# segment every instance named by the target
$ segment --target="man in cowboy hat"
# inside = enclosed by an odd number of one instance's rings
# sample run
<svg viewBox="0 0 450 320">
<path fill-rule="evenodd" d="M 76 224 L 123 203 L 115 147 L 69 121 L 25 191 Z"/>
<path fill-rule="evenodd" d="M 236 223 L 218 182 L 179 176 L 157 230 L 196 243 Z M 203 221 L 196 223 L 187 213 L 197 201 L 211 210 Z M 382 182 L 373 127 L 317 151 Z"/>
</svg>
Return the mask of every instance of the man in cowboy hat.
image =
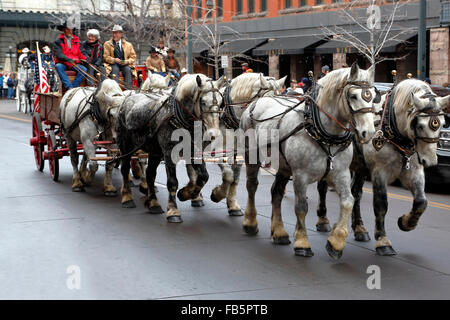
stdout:
<svg viewBox="0 0 450 320">
<path fill-rule="evenodd" d="M 55 52 L 55 56 L 56 69 L 65 88 L 68 89 L 79 87 L 84 78 L 87 69 L 81 64 L 82 61 L 86 62 L 86 57 L 81 53 L 80 46 L 80 40 L 73 32 L 75 28 L 66 22 L 56 28 L 63 32 L 54 43 L 53 50 Z M 76 77 L 72 83 L 66 74 L 66 70 L 71 70 L 77 73 Z"/>
<path fill-rule="evenodd" d="M 30 52 L 30 50 L 26 47 L 22 49 L 22 54 L 20 55 L 18 60 L 19 64 L 22 64 L 24 58 L 28 56 Z"/>
<path fill-rule="evenodd" d="M 42 64 L 48 68 L 52 68 L 54 67 L 53 56 L 49 47 L 47 46 L 45 46 L 42 48 L 43 52 L 41 56 Z"/>
<path fill-rule="evenodd" d="M 163 60 L 154 47 L 151 47 L 150 52 L 149 50 L 150 55 L 146 60 L 146 66 L 149 72 L 157 73 L 163 75 L 165 75 L 166 70 L 164 61 Z"/>
<path fill-rule="evenodd" d="M 105 42 L 104 47 L 103 59 L 107 75 L 111 73 L 116 76 L 116 80 L 119 81 L 119 75 L 121 71 L 124 77 L 126 85 L 131 89 L 132 83 L 132 78 L 137 76 L 134 64 L 136 60 L 136 54 L 132 44 L 126 41 L 123 37 L 123 30 L 121 26 L 115 25 L 112 30 L 112 39 Z"/>
<path fill-rule="evenodd" d="M 180 78 L 179 69 L 180 71 L 180 65 L 178 61 L 175 57 L 175 50 L 171 48 L 167 50 L 168 55 L 166 59 L 164 59 L 164 60 L 166 68 L 171 74 L 177 78 Z"/>
</svg>

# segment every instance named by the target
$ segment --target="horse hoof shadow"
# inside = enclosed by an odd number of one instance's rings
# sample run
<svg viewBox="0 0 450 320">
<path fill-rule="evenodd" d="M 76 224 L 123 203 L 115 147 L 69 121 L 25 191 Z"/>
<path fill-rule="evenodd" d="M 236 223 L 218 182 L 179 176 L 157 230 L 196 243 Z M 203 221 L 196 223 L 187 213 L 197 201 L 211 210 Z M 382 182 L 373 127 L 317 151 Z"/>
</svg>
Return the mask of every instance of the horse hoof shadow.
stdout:
<svg viewBox="0 0 450 320">
<path fill-rule="evenodd" d="M 104 195 L 107 197 L 113 197 L 117 196 L 117 191 L 107 191 L 103 193 L 105 194 Z"/>
<path fill-rule="evenodd" d="M 136 205 L 134 201 L 132 200 L 128 200 L 130 201 L 127 201 L 123 203 L 122 204 L 122 208 L 128 208 L 128 209 L 132 208 L 136 208 Z"/>
<path fill-rule="evenodd" d="M 366 232 L 362 233 L 355 233 L 354 235 L 355 241 L 362 242 L 368 242 L 370 241 L 370 237 L 368 233 Z"/>
<path fill-rule="evenodd" d="M 151 214 L 160 214 L 164 213 L 164 210 L 159 206 L 155 206 L 148 208 L 148 212 Z"/>
<path fill-rule="evenodd" d="M 330 224 L 328 223 L 323 223 L 321 224 L 317 224 L 316 226 L 316 230 L 319 232 L 330 232 L 331 230 Z"/>
<path fill-rule="evenodd" d="M 343 251 L 341 250 L 336 250 L 334 249 L 329 241 L 327 241 L 327 243 L 326 248 L 327 252 L 332 259 L 337 260 L 341 258 L 343 253 Z"/>
<path fill-rule="evenodd" d="M 296 256 L 309 257 L 315 256 L 311 248 L 295 248 L 294 251 Z"/>
<path fill-rule="evenodd" d="M 395 250 L 391 247 L 393 246 L 381 246 L 376 248 L 376 253 L 381 256 L 392 256 L 397 254 Z"/>
<path fill-rule="evenodd" d="M 191 202 L 191 206 L 194 207 L 201 207 L 205 206 L 204 202 L 202 201 L 204 200 L 192 200 Z"/>
<path fill-rule="evenodd" d="M 243 212 L 240 210 L 228 210 L 229 217 L 230 216 L 243 216 Z"/>
</svg>

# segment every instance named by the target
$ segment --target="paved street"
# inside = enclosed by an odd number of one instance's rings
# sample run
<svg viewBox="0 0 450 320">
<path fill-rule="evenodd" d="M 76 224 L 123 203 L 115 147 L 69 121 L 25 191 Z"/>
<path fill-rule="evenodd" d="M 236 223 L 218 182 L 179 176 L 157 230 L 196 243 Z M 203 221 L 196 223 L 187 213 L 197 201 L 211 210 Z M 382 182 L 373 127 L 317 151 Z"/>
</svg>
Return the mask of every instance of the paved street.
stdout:
<svg viewBox="0 0 450 320">
<path fill-rule="evenodd" d="M 351 231 L 342 260 L 332 261 L 325 249 L 327 235 L 315 231 L 317 196 L 314 184 L 308 188 L 309 206 L 307 221 L 309 237 L 315 256 L 311 258 L 295 257 L 292 246 L 274 246 L 270 240 L 270 188 L 274 177 L 263 169 L 256 201 L 259 212 L 259 234 L 254 237 L 246 236 L 241 227 L 242 217 L 228 217 L 225 202 L 215 204 L 209 200 L 209 194 L 221 179 L 219 168 L 215 165 L 208 165 L 210 179 L 204 191 L 206 207 L 193 209 L 188 202 L 179 204 L 184 224 L 167 224 L 164 215 L 151 215 L 146 212 L 137 187 L 133 191 L 138 207 L 134 209 L 121 209 L 120 197 L 106 198 L 102 192 L 103 166 L 99 170 L 94 183 L 85 193 L 71 193 L 72 168 L 68 157 L 60 161 L 60 182 L 56 183 L 50 179 L 47 162 L 43 173 L 36 170 L 32 149 L 29 145 L 31 130 L 30 116 L 15 114 L 12 102 L 0 101 L 0 236 L 0 299 L 316 299 L 450 299 L 450 207 L 449 186 L 442 186 L 441 191 L 448 194 L 428 194 L 429 205 L 416 230 L 409 233 L 399 231 L 396 218 L 409 211 L 412 201 L 408 192 L 398 187 L 389 187 L 389 210 L 386 223 L 388 235 L 399 255 L 392 257 L 380 257 L 375 254 L 375 241 L 361 243 L 354 241 Z M 293 235 L 296 220 L 293 208 L 294 193 L 290 182 L 283 204 L 283 216 L 288 232 Z M 373 239 L 374 223 L 370 182 L 366 184 L 361 206 L 364 221 Z M 369 265 L 378 265 L 381 271 L 381 290 L 369 290 L 365 284 L 369 276 L 366 272 Z M 66 284 L 68 266 L 79 266 L 81 273 L 81 289 L 71 291 Z M 167 202 L 164 167 L 160 165 L 157 179 L 159 191 L 158 196 L 164 208 Z M 333 223 L 337 220 L 338 206 L 336 193 L 330 192 L 328 198 L 329 217 Z M 241 183 L 238 192 L 238 201 L 244 208 L 246 197 L 245 183 Z M 180 186 L 187 182 L 187 176 L 182 165 L 178 167 Z M 113 177 L 115 187 L 121 187 L 120 172 L 115 169 Z M 241 181 L 245 181 L 244 170 Z"/>
</svg>

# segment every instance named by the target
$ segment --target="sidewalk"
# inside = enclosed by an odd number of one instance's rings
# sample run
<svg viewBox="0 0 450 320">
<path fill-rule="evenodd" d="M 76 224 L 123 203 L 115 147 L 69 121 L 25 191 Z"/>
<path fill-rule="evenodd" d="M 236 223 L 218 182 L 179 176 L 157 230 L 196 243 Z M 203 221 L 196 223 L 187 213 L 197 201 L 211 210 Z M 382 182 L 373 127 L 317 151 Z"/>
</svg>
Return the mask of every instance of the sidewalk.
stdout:
<svg viewBox="0 0 450 320">
<path fill-rule="evenodd" d="M 22 121 L 31 122 L 32 115 L 30 114 L 26 114 L 19 112 L 17 112 L 16 105 L 16 100 L 2 99 L 0 99 L 0 118 L 3 119 L 8 119 Z"/>
</svg>

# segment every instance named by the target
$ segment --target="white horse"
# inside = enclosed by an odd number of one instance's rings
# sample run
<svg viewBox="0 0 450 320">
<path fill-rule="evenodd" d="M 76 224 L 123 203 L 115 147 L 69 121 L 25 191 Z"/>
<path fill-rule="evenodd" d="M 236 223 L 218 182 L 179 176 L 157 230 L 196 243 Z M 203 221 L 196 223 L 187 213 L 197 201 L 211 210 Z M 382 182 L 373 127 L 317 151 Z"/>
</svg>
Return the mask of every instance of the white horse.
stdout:
<svg viewBox="0 0 450 320">
<path fill-rule="evenodd" d="M 361 143 L 367 143 L 375 132 L 372 102 L 376 95 L 375 89 L 370 84 L 371 70 L 360 70 L 356 64 L 349 68 L 332 71 L 318 82 L 319 92 L 313 95 L 317 104 L 310 99 L 308 105 L 294 98 L 276 99 L 268 97 L 257 100 L 242 115 L 240 126 L 244 131 L 254 129 L 257 150 L 261 149 L 265 134 L 264 130 L 278 130 L 280 141 L 272 141 L 272 151 L 276 142 L 280 152 L 279 167 L 271 190 L 272 196 L 272 219 L 271 230 L 273 242 L 277 244 L 290 244 L 289 236 L 284 227 L 281 214 L 281 204 L 286 184 L 292 174 L 295 194 L 295 213 L 297 217 L 296 230 L 294 234 L 294 247 L 296 255 L 308 257 L 313 255 L 307 235 L 305 220 L 308 209 L 306 194 L 307 186 L 317 181 L 324 179 L 335 188 L 340 198 L 340 216 L 329 237 L 326 248 L 330 256 L 335 259 L 340 258 L 346 243 L 347 232 L 347 223 L 354 201 L 350 188 L 351 178 L 349 167 L 352 159 L 353 149 L 350 143 L 353 135 L 346 126 L 351 125 Z M 250 234 L 258 233 L 257 212 L 255 204 L 255 194 L 258 184 L 258 174 L 260 166 L 260 158 L 254 163 L 250 163 L 248 154 L 246 154 L 246 167 L 248 199 L 243 222 L 244 230 Z"/>
<path fill-rule="evenodd" d="M 221 118 L 220 128 L 222 132 L 223 142 L 223 148 L 225 149 L 227 144 L 227 140 L 231 141 L 235 138 L 234 134 L 230 136 L 227 135 L 227 129 L 233 131 L 238 129 L 241 116 L 247 106 L 252 102 L 264 96 L 272 96 L 280 93 L 281 89 L 285 82 L 286 76 L 279 80 L 271 77 L 266 77 L 261 73 L 245 73 L 233 79 L 226 87 L 221 90 L 224 97 L 224 112 Z M 218 202 L 226 198 L 229 216 L 242 216 L 241 208 L 236 199 L 236 191 L 239 180 L 242 164 L 235 163 L 233 164 L 224 163 L 219 165 L 222 172 L 222 184 L 213 189 L 211 196 L 211 201 Z M 192 201 L 192 206 L 202 206 L 203 202 L 201 198 Z M 188 171 L 190 178 L 192 177 L 191 171 Z M 213 142 L 218 149 L 217 142 Z"/>
<path fill-rule="evenodd" d="M 380 115 L 385 108 L 383 120 L 381 114 L 378 120 L 377 133 L 371 143 L 363 145 L 357 144 L 352 166 L 354 177 L 352 192 L 355 199 L 355 203 L 352 214 L 352 227 L 357 241 L 369 241 L 370 239 L 361 219 L 360 204 L 365 178 L 370 175 L 373 186 L 373 205 L 376 221 L 375 234 L 377 254 L 387 256 L 396 254 L 389 239 L 387 238 L 384 226 L 384 222 L 388 207 L 386 186 L 397 179 L 412 193 L 414 200 L 412 210 L 398 219 L 398 226 L 403 231 L 410 231 L 416 228 L 419 219 L 426 208 L 427 202 L 424 190 L 425 183 L 424 172 L 424 167 L 432 166 L 437 164 L 437 158 L 436 151 L 441 129 L 445 122 L 450 125 L 442 110 L 447 106 L 450 96 L 442 97 L 435 96 L 427 83 L 414 79 L 408 79 L 399 83 L 389 95 L 387 102 L 387 95 L 383 95 L 381 103 L 377 104 L 377 110 Z M 318 213 L 320 219 L 326 218 L 326 208 L 325 201 L 326 187 L 319 188 L 320 198 Z"/>
<path fill-rule="evenodd" d="M 147 78 L 143 84 L 142 85 L 140 91 L 143 92 L 153 91 L 156 89 L 166 89 L 170 86 L 169 85 L 171 79 L 169 74 L 165 77 L 159 74 L 153 73 L 149 73 Z"/>
<path fill-rule="evenodd" d="M 114 130 L 117 117 L 118 109 L 125 97 L 116 81 L 107 79 L 99 84 L 98 88 L 84 87 L 75 88 L 67 91 L 61 100 L 60 109 L 60 119 L 68 146 L 70 150 L 71 161 L 73 168 L 73 176 L 72 191 L 77 192 L 84 191 L 84 185 L 89 185 L 92 181 L 95 174 L 98 169 L 98 165 L 97 161 L 89 160 L 96 156 L 96 147 L 93 142 L 100 139 L 110 141 L 116 135 Z M 113 186 L 111 177 L 113 168 L 113 165 L 107 165 L 104 181 L 104 194 L 107 196 L 115 196 L 117 192 L 116 188 Z M 78 164 L 77 142 L 83 143 L 84 154 L 82 164 L 79 171 Z M 89 163 L 89 170 L 86 168 Z"/>
</svg>

